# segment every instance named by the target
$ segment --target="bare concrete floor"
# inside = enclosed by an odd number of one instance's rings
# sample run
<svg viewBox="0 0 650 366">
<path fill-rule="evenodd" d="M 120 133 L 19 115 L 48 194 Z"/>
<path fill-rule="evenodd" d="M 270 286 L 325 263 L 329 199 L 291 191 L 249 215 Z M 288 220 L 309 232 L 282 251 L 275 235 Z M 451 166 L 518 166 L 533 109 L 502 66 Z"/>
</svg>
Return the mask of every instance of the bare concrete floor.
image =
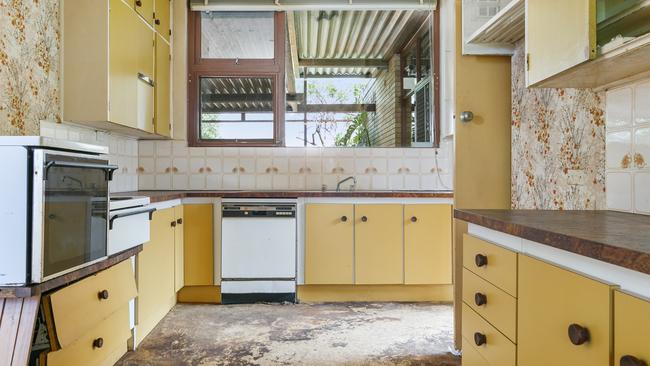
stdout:
<svg viewBox="0 0 650 366">
<path fill-rule="evenodd" d="M 128 353 L 117 363 L 121 366 L 151 365 L 404 365 L 459 366 L 461 361 L 447 353 L 453 342 L 452 306 L 420 303 L 332 303 L 328 304 L 270 305 L 263 304 L 247 305 L 201 305 L 179 304 L 171 311 L 142 343 L 137 351 Z"/>
</svg>

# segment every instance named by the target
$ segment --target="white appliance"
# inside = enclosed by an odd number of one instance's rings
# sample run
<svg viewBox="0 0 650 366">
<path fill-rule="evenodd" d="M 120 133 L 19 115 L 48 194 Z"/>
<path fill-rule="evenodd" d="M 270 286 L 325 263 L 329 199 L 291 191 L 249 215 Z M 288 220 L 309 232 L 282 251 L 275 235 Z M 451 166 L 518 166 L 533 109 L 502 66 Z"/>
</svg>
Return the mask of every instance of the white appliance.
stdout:
<svg viewBox="0 0 650 366">
<path fill-rule="evenodd" d="M 149 197 L 139 196 L 110 196 L 109 210 L 108 253 L 109 256 L 150 241 L 150 222 L 156 209 L 149 206 L 150 202 Z"/>
<path fill-rule="evenodd" d="M 0 285 L 11 286 L 42 282 L 102 260 L 107 257 L 109 183 L 117 166 L 109 164 L 107 158 L 100 155 L 109 153 L 106 147 L 57 140 L 36 136 L 16 137 L 0 137 L 0 170 L 4 176 L 0 180 L 0 230 L 4 238 L 0 241 Z"/>
<path fill-rule="evenodd" d="M 262 302 L 296 302 L 296 272 L 297 248 L 296 203 L 292 200 L 281 200 L 270 202 L 244 201 L 224 202 L 222 206 L 221 282 L 222 304 Z"/>
</svg>

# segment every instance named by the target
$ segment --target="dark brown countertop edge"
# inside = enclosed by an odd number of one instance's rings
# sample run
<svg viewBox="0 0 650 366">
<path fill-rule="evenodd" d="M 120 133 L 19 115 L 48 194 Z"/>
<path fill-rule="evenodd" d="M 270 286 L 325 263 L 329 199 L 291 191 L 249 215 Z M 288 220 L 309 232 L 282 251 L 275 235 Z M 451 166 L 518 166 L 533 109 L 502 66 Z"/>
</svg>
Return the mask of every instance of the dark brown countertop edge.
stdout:
<svg viewBox="0 0 650 366">
<path fill-rule="evenodd" d="M 650 254 L 591 240 L 555 232 L 497 219 L 468 210 L 454 209 L 454 218 L 501 232 L 570 252 L 650 275 Z"/>
<path fill-rule="evenodd" d="M 60 276 L 42 283 L 25 286 L 5 287 L 0 287 L 0 298 L 22 298 L 36 296 L 55 289 L 59 288 L 97 273 L 124 261 L 142 251 L 144 246 L 140 245 L 113 255 L 99 262 Z"/>
<path fill-rule="evenodd" d="M 284 198 L 317 197 L 345 198 L 353 197 L 365 198 L 369 197 L 374 198 L 453 198 L 453 192 L 443 191 L 372 191 L 338 192 L 302 191 L 132 191 L 128 192 L 111 193 L 115 196 L 146 196 L 150 198 L 151 203 L 161 202 L 175 199 L 190 198 L 209 198 L 213 197 L 226 198 Z"/>
</svg>

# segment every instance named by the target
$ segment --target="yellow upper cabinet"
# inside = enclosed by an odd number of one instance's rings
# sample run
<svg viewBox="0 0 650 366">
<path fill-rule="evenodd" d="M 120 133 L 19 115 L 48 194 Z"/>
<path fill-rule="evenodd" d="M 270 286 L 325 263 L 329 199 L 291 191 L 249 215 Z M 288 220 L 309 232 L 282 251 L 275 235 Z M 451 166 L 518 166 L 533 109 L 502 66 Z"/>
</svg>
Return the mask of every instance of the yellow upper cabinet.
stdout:
<svg viewBox="0 0 650 366">
<path fill-rule="evenodd" d="M 434 204 L 422 204 L 418 205 L 405 205 L 403 218 L 404 232 L 404 284 L 450 284 L 452 280 L 451 230 L 452 226 L 451 221 L 452 213 L 451 205 Z"/>
<path fill-rule="evenodd" d="M 356 284 L 403 284 L 403 274 L 404 270 L 403 263 L 403 227 L 402 223 L 403 213 L 403 206 L 398 204 L 364 204 L 355 206 L 355 272 Z"/>
<path fill-rule="evenodd" d="M 614 300 L 614 307 L 615 311 L 614 320 L 614 366 L 627 366 L 646 365 L 650 364 L 650 349 L 649 345 L 650 335 L 650 301 L 635 297 L 619 291 L 615 291 Z"/>
<path fill-rule="evenodd" d="M 354 284 L 354 206 L 350 204 L 308 204 L 305 208 L 305 284 Z"/>
<path fill-rule="evenodd" d="M 154 0 L 129 0 L 133 5 L 136 12 L 150 25 L 154 25 Z"/>
<path fill-rule="evenodd" d="M 609 366 L 611 360 L 612 308 L 612 290 L 611 286 L 527 256 L 519 255 L 519 268 L 518 327 L 517 331 L 518 349 L 518 364 L 528 366 L 570 365 Z"/>
<path fill-rule="evenodd" d="M 156 34 L 156 45 L 155 86 L 155 132 L 160 135 L 167 136 L 171 136 L 171 122 L 170 118 L 171 102 L 170 67 L 170 48 L 168 43 L 158 34 Z"/>
<path fill-rule="evenodd" d="M 149 132 L 154 132 L 154 102 L 155 92 L 154 87 L 155 83 L 154 76 L 154 33 L 149 26 L 142 22 L 138 22 L 137 31 L 133 36 L 136 37 L 137 43 L 137 76 L 138 80 L 137 87 L 137 99 L 138 103 L 136 128 Z"/>
<path fill-rule="evenodd" d="M 171 4 L 171 0 L 155 0 L 155 20 L 154 18 L 155 28 L 156 32 L 169 42 L 171 34 L 171 24 L 170 20 Z"/>
<path fill-rule="evenodd" d="M 532 86 L 596 57 L 596 0 L 526 0 L 526 27 L 527 85 Z"/>
</svg>

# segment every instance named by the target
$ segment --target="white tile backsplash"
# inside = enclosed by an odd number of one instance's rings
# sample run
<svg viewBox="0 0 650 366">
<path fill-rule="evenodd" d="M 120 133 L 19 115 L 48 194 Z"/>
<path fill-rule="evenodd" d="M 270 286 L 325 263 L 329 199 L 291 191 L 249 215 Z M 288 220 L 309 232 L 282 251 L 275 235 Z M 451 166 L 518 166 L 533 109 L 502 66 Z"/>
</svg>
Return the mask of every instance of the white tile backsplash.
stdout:
<svg viewBox="0 0 650 366">
<path fill-rule="evenodd" d="M 645 214 L 650 214 L 650 167 L 647 162 L 650 157 L 650 80 L 628 85 L 606 92 L 606 123 L 607 135 L 606 139 L 607 209 Z"/>
</svg>

